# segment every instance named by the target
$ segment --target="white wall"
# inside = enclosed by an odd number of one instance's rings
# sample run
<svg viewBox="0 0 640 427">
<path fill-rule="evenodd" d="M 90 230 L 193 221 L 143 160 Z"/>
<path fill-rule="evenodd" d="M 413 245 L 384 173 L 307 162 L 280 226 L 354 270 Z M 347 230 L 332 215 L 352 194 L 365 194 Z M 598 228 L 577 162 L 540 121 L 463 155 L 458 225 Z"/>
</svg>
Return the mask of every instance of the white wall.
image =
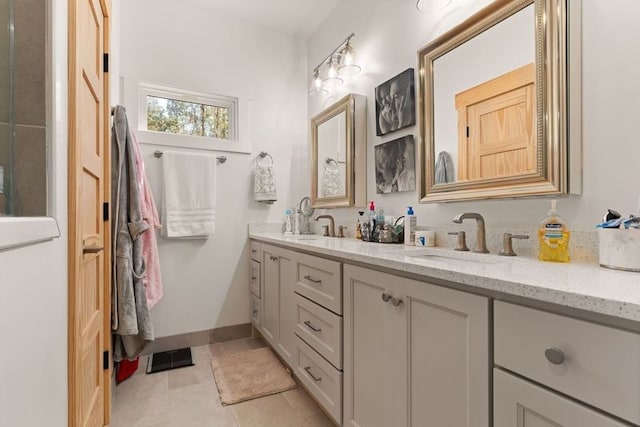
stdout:
<svg viewBox="0 0 640 427">
<path fill-rule="evenodd" d="M 634 174 L 640 158 L 640 146 L 637 142 L 637 100 L 640 96 L 640 81 L 636 76 L 640 60 L 640 50 L 628 48 L 640 42 L 640 28 L 635 21 L 640 11 L 640 2 L 633 0 L 584 0 L 583 8 L 583 195 L 561 199 L 558 203 L 559 209 L 573 230 L 591 230 L 609 207 L 626 214 L 634 212 L 640 191 Z M 353 43 L 365 74 L 347 86 L 343 92 L 352 91 L 368 96 L 368 197 L 389 214 L 402 215 L 409 204 L 415 206 L 419 225 L 449 225 L 452 217 L 459 212 L 476 211 L 484 214 L 488 227 L 511 227 L 534 228 L 546 214 L 549 204 L 546 199 L 500 200 L 418 205 L 418 191 L 376 196 L 372 146 L 409 134 L 418 135 L 418 127 L 404 129 L 383 137 L 375 137 L 374 87 L 409 67 L 417 68 L 417 50 L 491 1 L 487 0 L 456 0 L 446 10 L 430 15 L 419 13 L 413 1 L 390 1 L 344 0 L 309 41 L 308 80 L 313 68 L 345 37 L 352 32 L 356 33 Z M 346 225 L 355 222 L 355 209 L 332 212 Z M 309 99 L 309 118 L 321 109 L 320 102 Z"/>
<path fill-rule="evenodd" d="M 164 299 L 151 310 L 156 336 L 160 337 L 249 322 L 247 226 L 251 222 L 268 222 L 281 221 L 286 208 L 296 203 L 308 193 L 306 180 L 307 164 L 306 47 L 294 38 L 243 20 L 199 1 L 184 1 L 179 4 L 171 0 L 140 0 L 133 2 L 122 2 L 120 74 L 124 77 L 124 100 L 130 122 L 135 127 L 137 123 L 138 82 L 143 81 L 192 90 L 240 97 L 240 102 L 251 99 L 251 124 L 249 129 L 240 129 L 241 134 L 252 136 L 252 154 L 223 153 L 229 160 L 217 168 L 217 209 L 215 234 L 205 241 L 173 241 L 161 239 L 159 245 L 165 291 Z M 271 206 L 252 202 L 252 163 L 260 151 L 266 151 L 273 156 L 277 168 L 278 202 Z M 156 200 L 160 205 L 160 160 L 153 157 L 153 150 L 170 148 L 143 144 L 143 156 Z"/>
<path fill-rule="evenodd" d="M 53 180 L 50 184 L 50 193 L 54 199 L 52 214 L 57 218 L 61 233 L 61 237 L 45 243 L 0 251 L 0 335 L 3 344 L 0 354 L 0 426 L 43 426 L 60 427 L 67 426 L 67 228 L 66 220 L 67 152 L 67 1 L 52 0 L 49 5 L 53 13 L 51 47 L 53 51 L 53 81 L 48 90 L 53 102 L 51 114 L 53 125 L 48 133 L 52 149 Z"/>
</svg>

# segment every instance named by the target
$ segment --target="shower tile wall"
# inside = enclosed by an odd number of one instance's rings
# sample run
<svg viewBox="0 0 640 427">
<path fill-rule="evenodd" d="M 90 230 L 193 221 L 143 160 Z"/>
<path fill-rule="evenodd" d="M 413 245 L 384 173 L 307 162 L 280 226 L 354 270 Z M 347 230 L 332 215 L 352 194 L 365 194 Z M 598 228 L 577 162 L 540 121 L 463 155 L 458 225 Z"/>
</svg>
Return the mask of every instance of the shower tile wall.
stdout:
<svg viewBox="0 0 640 427">
<path fill-rule="evenodd" d="M 46 159 L 47 145 L 46 120 L 46 36 L 47 29 L 46 10 L 46 0 L 20 0 L 14 2 L 14 123 L 13 176 L 14 216 L 40 216 L 46 214 L 47 163 Z M 9 132 L 2 128 L 10 122 L 9 112 L 4 104 L 0 109 L 0 164 L 7 162 L 9 155 L 8 144 Z M 8 85 L 4 84 L 4 76 L 0 76 L 0 91 L 7 90 Z M 0 53 L 3 58 L 8 58 L 7 46 L 1 46 L 5 51 Z M 5 174 L 9 172 L 5 165 Z M 0 203 L 0 211 L 4 210 Z M 0 20 L 7 18 L 0 16 Z"/>
<path fill-rule="evenodd" d="M 3 167 L 5 175 L 9 170 L 9 128 L 8 124 L 9 120 L 9 44 L 8 32 L 0 34 L 0 57 L 2 60 L 0 63 L 0 167 Z M 3 31 L 9 27 L 9 1 L 5 0 L 0 0 L 0 29 Z M 0 215 L 5 214 L 5 195 L 0 193 Z M 8 186 L 4 185 L 5 192 Z"/>
</svg>

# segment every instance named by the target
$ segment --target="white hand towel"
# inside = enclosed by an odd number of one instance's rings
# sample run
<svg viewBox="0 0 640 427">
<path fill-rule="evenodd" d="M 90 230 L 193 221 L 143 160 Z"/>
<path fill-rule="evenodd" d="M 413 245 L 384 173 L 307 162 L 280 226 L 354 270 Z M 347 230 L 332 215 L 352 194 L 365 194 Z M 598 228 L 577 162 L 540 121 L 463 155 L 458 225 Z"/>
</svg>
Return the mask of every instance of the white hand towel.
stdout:
<svg viewBox="0 0 640 427">
<path fill-rule="evenodd" d="M 255 172 L 254 189 L 254 201 L 271 204 L 277 201 L 276 180 L 274 165 L 272 164 L 267 165 L 261 164 L 256 164 L 254 172 Z"/>
<path fill-rule="evenodd" d="M 215 227 L 216 193 L 216 157 L 208 154 L 198 154 L 164 151 L 162 156 L 163 176 L 163 195 L 162 210 L 163 236 L 170 238 L 205 238 L 214 233 Z"/>
</svg>

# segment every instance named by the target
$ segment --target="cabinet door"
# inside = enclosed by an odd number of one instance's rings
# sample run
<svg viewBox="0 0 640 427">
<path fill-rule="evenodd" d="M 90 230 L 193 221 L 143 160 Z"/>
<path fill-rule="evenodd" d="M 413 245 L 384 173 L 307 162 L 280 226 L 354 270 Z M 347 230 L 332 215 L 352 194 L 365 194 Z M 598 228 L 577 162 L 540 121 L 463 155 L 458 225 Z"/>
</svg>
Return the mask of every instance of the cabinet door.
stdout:
<svg viewBox="0 0 640 427">
<path fill-rule="evenodd" d="M 621 427 L 625 425 L 587 407 L 500 370 L 495 368 L 494 373 L 494 427 Z"/>
<path fill-rule="evenodd" d="M 263 310 L 262 317 L 262 331 L 263 335 L 274 347 L 277 345 L 279 337 L 279 316 L 280 294 L 279 284 L 280 282 L 280 267 L 278 248 L 263 245 L 261 268 L 262 268 L 262 306 Z"/>
<path fill-rule="evenodd" d="M 261 292 L 260 285 L 261 287 L 260 272 L 260 262 L 254 261 L 256 260 L 251 260 L 250 263 L 250 293 L 259 298 L 261 297 Z"/>
<path fill-rule="evenodd" d="M 295 253 L 284 249 L 280 249 L 277 256 L 279 260 L 279 333 L 278 344 L 276 349 L 285 362 L 293 369 L 297 363 L 294 359 L 296 346 L 297 345 L 295 333 L 296 321 L 296 304 L 294 296 L 294 288 L 296 281 L 296 267 L 294 258 Z"/>
<path fill-rule="evenodd" d="M 399 279 L 394 276 L 347 265 L 344 268 L 344 403 L 343 425 L 374 427 L 403 426 L 407 425 L 406 398 L 406 336 L 402 322 L 401 306 L 393 306 L 392 301 L 384 302 L 381 297 L 385 291 L 391 294 L 399 292 Z"/>
<path fill-rule="evenodd" d="M 406 358 L 408 365 L 406 375 L 408 383 L 407 389 L 409 394 L 407 400 L 410 426 L 421 426 L 489 427 L 489 377 L 490 373 L 489 354 L 489 314 L 487 298 L 423 282 L 405 279 L 403 301 L 401 305 L 404 322 L 407 326 Z"/>
</svg>

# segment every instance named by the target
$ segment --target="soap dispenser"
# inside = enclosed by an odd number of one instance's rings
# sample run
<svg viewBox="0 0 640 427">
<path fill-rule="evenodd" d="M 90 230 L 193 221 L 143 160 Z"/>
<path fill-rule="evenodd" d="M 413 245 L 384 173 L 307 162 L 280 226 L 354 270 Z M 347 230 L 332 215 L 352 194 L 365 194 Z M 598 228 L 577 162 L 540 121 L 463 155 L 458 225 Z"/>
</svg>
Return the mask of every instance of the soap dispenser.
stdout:
<svg viewBox="0 0 640 427">
<path fill-rule="evenodd" d="M 570 261 L 569 252 L 569 244 L 570 232 L 564 220 L 558 214 L 556 200 L 551 200 L 551 208 L 548 212 L 548 217 L 541 221 L 538 232 L 539 246 L 539 251 L 538 258 L 543 261 L 560 262 L 566 263 Z"/>
</svg>

